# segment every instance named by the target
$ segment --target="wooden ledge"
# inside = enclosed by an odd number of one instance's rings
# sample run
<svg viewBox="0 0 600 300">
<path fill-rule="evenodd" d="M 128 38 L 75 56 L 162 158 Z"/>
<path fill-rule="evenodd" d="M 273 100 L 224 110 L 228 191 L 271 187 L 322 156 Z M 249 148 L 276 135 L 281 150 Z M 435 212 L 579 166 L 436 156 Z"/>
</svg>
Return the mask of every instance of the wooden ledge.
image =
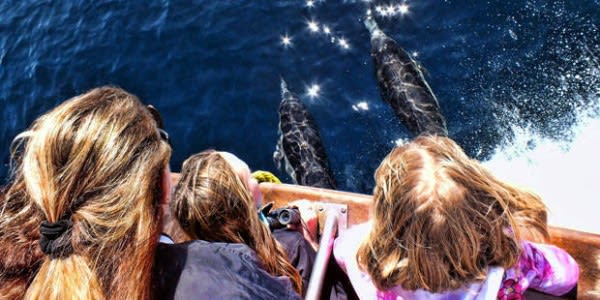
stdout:
<svg viewBox="0 0 600 300">
<path fill-rule="evenodd" d="M 600 299 L 600 235 L 591 233 L 558 227 L 550 226 L 551 243 L 569 252 L 578 263 L 581 271 L 578 289 L 578 299 Z M 348 205 L 348 226 L 365 222 L 369 219 L 371 196 L 367 195 L 316 188 L 284 184 L 261 183 L 260 187 L 264 197 L 263 202 L 275 202 L 276 207 L 285 206 L 288 202 L 299 199 L 329 202 L 344 204 Z"/>
<path fill-rule="evenodd" d="M 578 299 L 600 299 L 600 235 L 596 234 L 558 227 L 550 226 L 551 243 L 569 252 L 578 263 L 581 271 L 578 292 Z M 369 219 L 372 198 L 368 195 L 317 188 L 285 184 L 261 183 L 260 188 L 263 194 L 265 203 L 274 202 L 276 207 L 282 207 L 295 200 L 302 199 L 343 204 L 348 205 L 348 226 L 365 222 Z M 177 173 L 173 173 L 172 178 L 174 187 L 181 176 Z"/>
</svg>

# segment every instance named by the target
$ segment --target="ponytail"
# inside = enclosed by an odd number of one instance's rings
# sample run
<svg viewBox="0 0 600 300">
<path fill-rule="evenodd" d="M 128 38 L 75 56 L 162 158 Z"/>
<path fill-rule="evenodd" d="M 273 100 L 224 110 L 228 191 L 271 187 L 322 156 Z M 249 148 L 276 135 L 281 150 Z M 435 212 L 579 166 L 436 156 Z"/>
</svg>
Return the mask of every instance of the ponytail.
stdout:
<svg viewBox="0 0 600 300">
<path fill-rule="evenodd" d="M 97 299 L 105 299 L 104 293 L 97 277 L 90 267 L 86 258 L 79 255 L 72 254 L 65 258 L 45 258 L 42 265 L 26 293 L 25 299 L 32 300 L 36 300 L 41 299 L 46 300 L 74 299 L 72 300 Z"/>
<path fill-rule="evenodd" d="M 13 181 L 5 196 L 0 196 L 0 297 L 36 299 L 150 299 L 151 273 L 161 222 L 160 203 L 162 195 L 162 177 L 171 153 L 170 144 L 159 134 L 158 122 L 147 108 L 134 96 L 121 89 L 103 86 L 66 101 L 34 122 L 22 144 L 23 151 L 13 151 L 15 166 Z"/>
</svg>

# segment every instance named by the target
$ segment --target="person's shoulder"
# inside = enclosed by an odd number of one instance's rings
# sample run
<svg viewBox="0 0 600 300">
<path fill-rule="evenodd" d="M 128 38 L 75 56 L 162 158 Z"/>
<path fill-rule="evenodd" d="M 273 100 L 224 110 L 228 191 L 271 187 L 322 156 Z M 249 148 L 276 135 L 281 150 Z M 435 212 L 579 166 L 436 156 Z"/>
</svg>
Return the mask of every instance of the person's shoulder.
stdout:
<svg viewBox="0 0 600 300">
<path fill-rule="evenodd" d="M 160 268 L 155 268 L 155 275 L 176 278 L 176 280 L 162 280 L 162 289 L 170 292 L 172 296 L 167 298 L 195 299 L 193 298 L 250 299 L 297 299 L 298 295 L 294 291 L 289 278 L 273 276 L 262 269 L 254 251 L 246 245 L 229 243 L 213 243 L 199 240 L 181 244 L 168 245 L 164 244 L 160 245 L 157 254 L 157 264 Z M 159 289 L 158 293 L 162 295 L 163 291 Z M 159 283 L 161 278 L 156 278 Z"/>
<path fill-rule="evenodd" d="M 340 233 L 338 237 L 335 239 L 334 250 L 334 254 L 341 255 L 344 253 L 347 255 L 354 255 L 363 241 L 368 235 L 371 230 L 372 224 L 373 223 L 368 222 L 355 225 Z"/>
<path fill-rule="evenodd" d="M 366 237 L 371 230 L 372 226 L 372 222 L 364 222 L 366 223 L 361 223 L 350 227 L 346 230 L 345 231 L 340 233 L 341 238 L 342 237 L 350 237 L 352 238 L 359 237 L 361 238 Z"/>
<path fill-rule="evenodd" d="M 303 235 L 299 231 L 286 229 L 285 227 L 281 229 L 277 229 L 273 230 L 272 234 L 279 243 L 283 245 L 286 249 L 290 249 L 297 248 L 301 246 L 305 243 L 305 239 Z"/>
<path fill-rule="evenodd" d="M 259 264 L 256 254 L 249 246 L 239 243 L 232 243 L 210 242 L 201 240 L 197 240 L 184 244 L 187 248 L 188 256 L 191 257 L 199 257 L 197 258 L 218 256 L 229 257 L 229 256 L 238 257 L 247 262 Z"/>
</svg>

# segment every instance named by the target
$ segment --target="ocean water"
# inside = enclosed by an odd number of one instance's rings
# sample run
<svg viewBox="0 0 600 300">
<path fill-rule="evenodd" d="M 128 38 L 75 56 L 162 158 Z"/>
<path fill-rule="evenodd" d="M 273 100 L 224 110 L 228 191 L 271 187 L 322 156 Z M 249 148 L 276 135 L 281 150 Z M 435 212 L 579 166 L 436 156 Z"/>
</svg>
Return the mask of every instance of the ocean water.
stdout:
<svg viewBox="0 0 600 300">
<path fill-rule="evenodd" d="M 361 23 L 369 7 L 383 30 L 417 58 L 427 70 L 427 78 L 438 98 L 451 135 L 472 157 L 482 160 L 501 177 L 537 191 L 549 204 L 553 224 L 600 233 L 600 222 L 592 213 L 600 209 L 597 187 L 600 146 L 600 0 L 444 1 L 440 0 L 372 1 L 168 1 L 0 1 L 0 178 L 8 178 L 8 147 L 12 139 L 36 118 L 59 103 L 96 86 L 110 84 L 124 88 L 160 109 L 175 147 L 171 167 L 177 171 L 186 157 L 207 148 L 231 151 L 247 161 L 252 168 L 270 170 L 289 182 L 287 175 L 275 169 L 272 159 L 277 133 L 280 75 L 286 79 L 291 90 L 299 94 L 317 121 L 340 189 L 369 194 L 373 185 L 372 175 L 379 162 L 397 143 L 412 138 L 379 96 L 367 31 Z"/>
</svg>

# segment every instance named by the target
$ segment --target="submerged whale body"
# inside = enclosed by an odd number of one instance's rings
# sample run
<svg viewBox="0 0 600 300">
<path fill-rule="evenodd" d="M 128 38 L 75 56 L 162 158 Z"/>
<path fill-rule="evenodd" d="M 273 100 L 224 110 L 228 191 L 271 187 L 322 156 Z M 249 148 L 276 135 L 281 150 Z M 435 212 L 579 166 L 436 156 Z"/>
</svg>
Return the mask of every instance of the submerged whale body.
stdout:
<svg viewBox="0 0 600 300">
<path fill-rule="evenodd" d="M 447 135 L 446 123 L 441 111 L 437 100 L 431 89 L 425 80 L 421 69 L 405 50 L 400 47 L 396 42 L 381 31 L 373 18 L 369 16 L 364 22 L 371 35 L 371 53 L 374 58 L 377 78 L 381 95 L 384 101 L 389 103 L 397 116 L 414 135 L 424 134 Z"/>
<path fill-rule="evenodd" d="M 328 158 L 323 145 L 316 123 L 304 104 L 288 89 L 285 81 L 281 78 L 281 90 L 282 100 L 279 107 L 279 138 L 274 155 L 274 160 L 278 168 L 281 168 L 281 162 L 284 161 L 286 170 L 296 184 L 308 186 L 335 189 L 336 184 L 330 168 Z"/>
</svg>

